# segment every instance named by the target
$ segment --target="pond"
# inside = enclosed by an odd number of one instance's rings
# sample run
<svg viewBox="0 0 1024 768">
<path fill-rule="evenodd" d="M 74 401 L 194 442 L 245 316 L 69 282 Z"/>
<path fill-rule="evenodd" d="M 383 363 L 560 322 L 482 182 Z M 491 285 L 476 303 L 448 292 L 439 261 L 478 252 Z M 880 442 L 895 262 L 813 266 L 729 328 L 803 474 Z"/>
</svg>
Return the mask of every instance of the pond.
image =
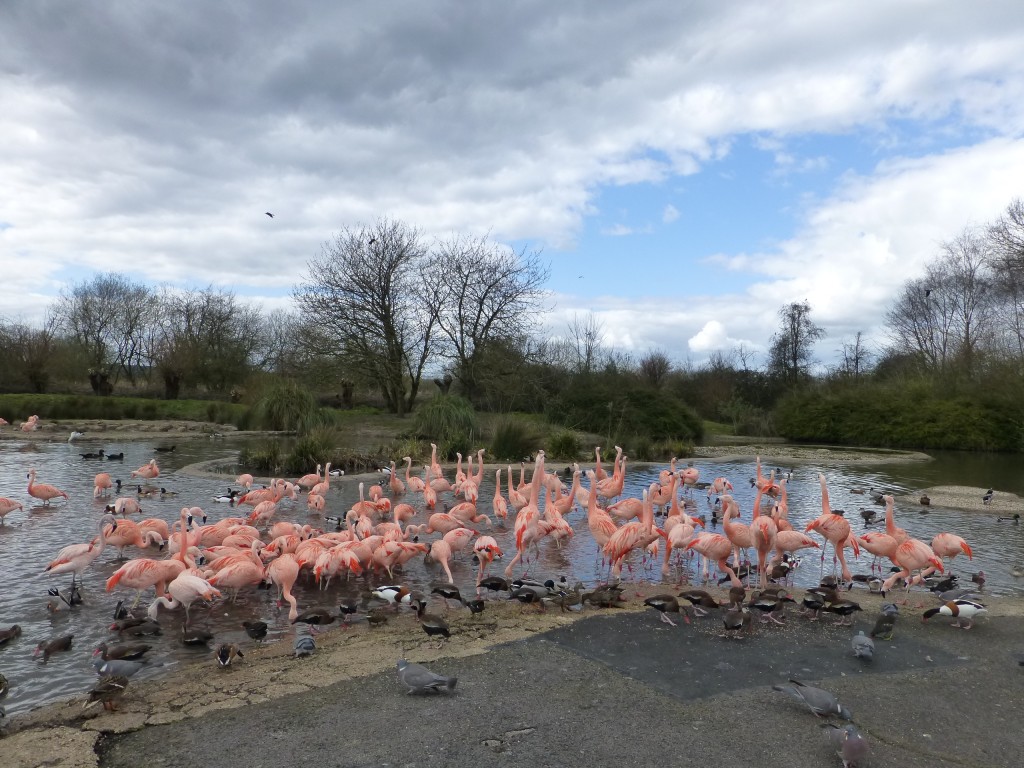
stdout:
<svg viewBox="0 0 1024 768">
<path fill-rule="evenodd" d="M 18 623 L 23 636 L 0 648 L 0 671 L 10 682 L 10 696 L 3 702 L 10 716 L 68 696 L 81 696 L 96 681 L 91 655 L 98 643 L 120 641 L 108 630 L 118 598 L 132 599 L 132 591 L 104 592 L 105 581 L 119 566 L 116 549 L 108 547 L 84 574 L 83 604 L 71 610 L 47 592 L 55 586 L 66 593 L 71 577 L 46 575 L 44 569 L 62 547 L 92 539 L 107 500 L 92 499 L 93 477 L 102 470 L 125 483 L 122 495 L 137 497 L 130 472 L 155 457 L 161 473 L 151 484 L 170 493 L 141 498 L 142 513 L 133 519 L 156 517 L 173 523 L 183 506 L 202 506 L 211 521 L 249 513 L 213 500 L 225 493 L 235 476 L 211 479 L 180 471 L 195 462 L 219 458 L 236 460 L 242 440 L 194 438 L 177 441 L 174 452 L 156 452 L 167 444 L 152 440 L 33 444 L 14 441 L 0 443 L 0 494 L 24 503 L 24 511 L 13 511 L 0 528 L 0 573 L 4 574 L 0 603 L 0 630 Z M 943 482 L 1020 491 L 1010 457 L 1002 464 L 990 458 L 943 454 L 934 463 L 881 465 L 803 464 L 796 467 L 789 485 L 790 520 L 798 530 L 820 513 L 819 471 L 827 477 L 833 508 L 846 509 L 856 534 L 865 530 L 857 511 L 872 504 L 870 497 L 852 491 L 872 487 L 900 494 Z M 1012 566 L 1024 563 L 1024 528 L 997 522 L 994 514 L 966 513 L 930 507 L 925 515 L 917 505 L 897 505 L 897 522 L 913 536 L 929 541 L 940 530 L 961 534 L 974 548 L 974 561 L 958 558 L 954 569 L 964 577 L 982 568 L 988 576 L 987 593 L 1009 595 L 1024 592 L 1024 584 L 1009 573 Z M 179 663 L 208 659 L 218 642 L 249 643 L 240 622 L 260 618 L 270 625 L 269 641 L 293 638 L 294 630 L 271 590 L 248 590 L 234 603 L 224 600 L 192 610 L 192 626 L 209 629 L 216 637 L 210 648 L 191 648 L 180 643 L 183 615 L 180 611 L 160 611 L 161 635 L 140 638 L 153 646 L 150 665 L 140 676 L 160 676 Z M 576 533 L 562 549 L 543 542 L 540 561 L 532 565 L 529 576 L 595 584 L 606 577 L 583 511 L 577 507 L 566 517 Z M 431 584 L 444 580 L 443 572 L 417 558 L 392 580 L 388 575 L 356 577 L 323 590 L 304 575 L 296 589 L 300 610 L 325 606 L 337 613 L 338 601 L 381 584 L 400 582 L 429 592 Z M 748 521 L 754 496 L 749 480 L 754 474 L 754 463 L 697 459 L 702 481 L 724 475 L 732 480 L 743 517 Z M 334 478 L 324 515 L 343 515 L 359 497 L 357 478 Z M 26 494 L 26 474 L 35 467 L 39 481 L 68 491 L 71 500 L 44 507 Z M 628 467 L 624 496 L 636 496 L 656 478 L 660 466 Z M 332 524 L 308 513 L 304 500 L 282 504 L 277 519 L 328 527 Z M 73 633 L 72 650 L 53 654 L 46 662 L 32 658 L 38 642 Z M 508 527 L 478 528 L 495 536 L 507 556 L 491 571 L 498 574 L 515 553 L 510 521 Z M 472 592 L 476 570 L 468 556 L 453 563 L 453 577 L 464 593 Z M 660 564 L 644 564 L 636 554 L 623 577 L 660 582 Z M 817 583 L 821 562 L 815 550 L 795 573 L 796 587 Z M 490 515 L 494 486 L 494 470 L 485 473 L 479 504 L 480 511 Z M 125 453 L 122 462 L 83 459 L 80 454 L 99 450 Z M 426 522 L 421 495 L 405 499 L 420 510 L 415 522 Z M 850 564 L 855 573 L 868 573 L 870 555 Z M 704 492 L 693 494 L 701 513 L 710 511 Z M 129 548 L 126 557 L 161 556 Z M 666 589 L 675 589 L 681 574 L 674 570 Z M 547 469 L 561 469 L 565 464 L 550 462 Z M 440 502 L 452 501 L 450 494 L 442 494 Z M 683 565 L 692 576 L 693 563 Z M 141 606 L 153 599 L 150 591 Z"/>
</svg>

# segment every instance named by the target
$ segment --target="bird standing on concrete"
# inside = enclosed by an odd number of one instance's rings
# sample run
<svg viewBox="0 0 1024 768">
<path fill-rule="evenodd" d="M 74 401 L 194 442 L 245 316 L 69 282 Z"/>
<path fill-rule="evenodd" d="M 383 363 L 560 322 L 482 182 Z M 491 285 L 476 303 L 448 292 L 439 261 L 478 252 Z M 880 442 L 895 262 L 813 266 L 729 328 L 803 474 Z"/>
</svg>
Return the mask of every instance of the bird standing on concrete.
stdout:
<svg viewBox="0 0 1024 768">
<path fill-rule="evenodd" d="M 311 634 L 300 634 L 296 639 L 294 645 L 294 652 L 296 658 L 312 655 L 316 648 L 315 640 Z"/>
<path fill-rule="evenodd" d="M 857 635 L 852 638 L 851 646 L 855 656 L 866 661 L 872 661 L 875 648 L 873 640 L 865 635 L 864 631 L 860 631 Z"/>
<path fill-rule="evenodd" d="M 399 680 L 407 689 L 407 694 L 430 693 L 436 693 L 442 690 L 450 692 L 455 689 L 457 682 L 457 677 L 449 677 L 435 673 L 418 663 L 411 663 L 404 659 L 399 659 L 397 665 Z"/>
<path fill-rule="evenodd" d="M 842 726 L 831 724 L 825 724 L 826 734 L 835 749 L 838 756 L 842 759 L 844 768 L 858 768 L 865 765 L 869 750 L 866 741 L 853 723 Z"/>
<path fill-rule="evenodd" d="M 236 644 L 221 643 L 216 650 L 216 656 L 219 667 L 228 667 L 235 658 L 244 658 L 244 655 Z"/>
<path fill-rule="evenodd" d="M 115 710 L 128 685 L 128 678 L 122 675 L 104 675 L 92 688 L 89 693 L 89 698 L 84 707 L 87 708 L 98 702 L 102 702 L 104 709 L 111 711 Z"/>
<path fill-rule="evenodd" d="M 808 706 L 812 713 L 819 717 L 827 717 L 836 716 L 848 721 L 852 719 L 850 712 L 842 706 L 835 695 L 823 689 L 807 685 L 795 679 L 789 679 L 790 685 L 772 685 L 773 690 L 785 693 Z"/>
</svg>

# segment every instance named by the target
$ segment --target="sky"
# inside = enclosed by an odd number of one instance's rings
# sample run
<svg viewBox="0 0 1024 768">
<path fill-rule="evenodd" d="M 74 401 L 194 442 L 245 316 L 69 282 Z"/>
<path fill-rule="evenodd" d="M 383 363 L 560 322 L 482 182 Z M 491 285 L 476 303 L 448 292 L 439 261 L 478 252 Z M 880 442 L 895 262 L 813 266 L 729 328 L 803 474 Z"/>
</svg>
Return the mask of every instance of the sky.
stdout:
<svg viewBox="0 0 1024 768">
<path fill-rule="evenodd" d="M 287 308 L 309 262 L 340 230 L 390 218 L 404 221 L 432 239 L 463 232 L 539 253 L 550 268 L 547 331 L 563 336 L 571 319 L 594 316 L 605 332 L 605 344 L 638 357 L 656 350 L 681 365 L 744 347 L 762 365 L 782 306 L 806 300 L 826 336 L 814 347 L 815 360 L 828 366 L 859 331 L 874 350 L 885 344 L 884 314 L 906 281 L 919 277 L 946 240 L 997 218 L 1024 190 L 1024 19 L 1018 0 L 966 3 L 911 0 L 707 2 L 506 0 L 496 4 L 452 0 L 96 3 L 8 0 L 0 12 L 0 318 L 39 323 L 60 292 L 99 273 L 115 272 L 154 286 L 227 289 L 268 309 Z"/>
</svg>

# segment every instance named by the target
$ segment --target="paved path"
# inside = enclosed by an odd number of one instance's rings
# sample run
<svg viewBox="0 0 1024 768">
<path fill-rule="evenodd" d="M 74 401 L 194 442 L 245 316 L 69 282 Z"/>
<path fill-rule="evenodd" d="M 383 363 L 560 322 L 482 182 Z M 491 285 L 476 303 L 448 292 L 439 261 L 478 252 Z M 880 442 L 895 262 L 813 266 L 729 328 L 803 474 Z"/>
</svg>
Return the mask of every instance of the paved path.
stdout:
<svg viewBox="0 0 1024 768">
<path fill-rule="evenodd" d="M 765 628 L 743 641 L 718 638 L 719 621 L 709 618 L 675 629 L 659 623 L 654 613 L 602 614 L 527 640 L 497 646 L 484 655 L 431 662 L 436 671 L 460 676 L 454 695 L 405 696 L 393 672 L 341 682 L 315 691 L 103 739 L 100 766 L 279 768 L 287 766 L 535 766 L 674 765 L 696 760 L 702 765 L 776 767 L 840 766 L 813 714 L 769 686 L 793 676 L 832 690 L 851 711 L 874 748 L 870 765 L 906 768 L 945 766 L 1020 766 L 1024 752 L 1024 729 L 1020 724 L 1024 669 L 1017 666 L 1014 651 L 1024 647 L 1024 619 L 1001 616 L 981 623 L 972 631 L 955 630 L 940 618 L 924 625 L 915 610 L 902 617 L 893 642 L 881 642 L 871 666 L 855 659 L 849 649 L 850 630 L 833 627 L 831 617 L 816 624 L 793 618 L 785 629 Z"/>
</svg>

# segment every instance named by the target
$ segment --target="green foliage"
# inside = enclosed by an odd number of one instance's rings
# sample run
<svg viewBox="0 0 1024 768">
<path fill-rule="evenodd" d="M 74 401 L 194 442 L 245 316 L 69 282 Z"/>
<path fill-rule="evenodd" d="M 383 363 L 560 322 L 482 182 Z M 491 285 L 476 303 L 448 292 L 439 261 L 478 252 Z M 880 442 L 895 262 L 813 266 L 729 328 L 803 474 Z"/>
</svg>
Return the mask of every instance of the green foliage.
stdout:
<svg viewBox="0 0 1024 768">
<path fill-rule="evenodd" d="M 500 419 L 495 423 L 489 452 L 497 461 L 519 461 L 528 456 L 532 455 L 540 443 L 540 432 L 530 420 L 520 417 L 508 416 Z"/>
<path fill-rule="evenodd" d="M 696 413 L 677 398 L 663 391 L 644 386 L 625 377 L 609 376 L 579 378 L 574 384 L 549 401 L 547 413 L 552 422 L 601 435 L 614 439 L 621 436 L 643 435 L 653 440 L 675 438 L 698 440 L 703 436 L 703 423 Z"/>
<path fill-rule="evenodd" d="M 822 387 L 791 394 L 781 401 L 775 414 L 780 433 L 791 440 L 909 449 L 938 449 L 996 451 L 1021 451 L 1024 447 L 1024 401 L 1007 393 L 996 393 L 982 390 L 948 393 L 924 379 L 896 386 L 884 383 L 870 383 L 829 389 Z"/>
<path fill-rule="evenodd" d="M 283 380 L 267 388 L 252 408 L 251 423 L 258 428 L 267 430 L 303 432 L 324 424 L 329 419 L 321 410 L 314 396 L 306 389 L 295 382 Z"/>
<path fill-rule="evenodd" d="M 277 476 L 283 473 L 285 462 L 285 445 L 283 441 L 278 439 L 268 439 L 270 440 L 247 441 L 240 451 L 239 464 L 245 470 Z"/>
<path fill-rule="evenodd" d="M 453 459 L 458 451 L 466 455 L 472 451 L 473 441 L 479 439 L 479 430 L 476 412 L 469 401 L 459 396 L 439 394 L 422 404 L 415 414 L 413 430 L 416 436 L 431 440 L 437 444 L 439 457 L 446 459 Z"/>
<path fill-rule="evenodd" d="M 631 460 L 644 462 L 665 461 L 669 460 L 673 457 L 680 458 L 687 458 L 694 455 L 694 447 L 692 443 L 686 441 L 672 440 L 653 440 L 645 435 L 635 435 L 625 439 L 621 442 L 626 454 Z"/>
<path fill-rule="evenodd" d="M 547 456 L 553 459 L 575 461 L 579 459 L 582 449 L 582 442 L 579 434 L 572 430 L 563 429 L 555 432 L 545 442 L 545 451 Z M 519 456 L 529 456 L 528 452 Z"/>
<path fill-rule="evenodd" d="M 318 464 L 325 464 L 338 442 L 337 432 L 329 428 L 315 428 L 306 432 L 295 440 L 284 460 L 284 469 L 286 473 L 299 476 L 313 472 Z"/>
</svg>

